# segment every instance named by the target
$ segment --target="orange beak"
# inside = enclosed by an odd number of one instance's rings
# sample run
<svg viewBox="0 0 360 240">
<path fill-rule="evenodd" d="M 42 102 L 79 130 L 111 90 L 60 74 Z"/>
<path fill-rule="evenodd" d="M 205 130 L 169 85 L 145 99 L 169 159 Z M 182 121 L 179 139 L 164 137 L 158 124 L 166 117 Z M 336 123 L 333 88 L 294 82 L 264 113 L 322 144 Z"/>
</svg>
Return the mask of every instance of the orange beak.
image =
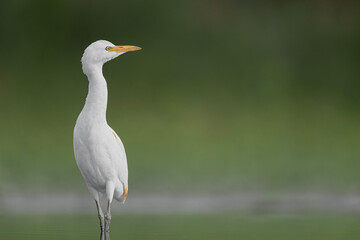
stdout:
<svg viewBox="0 0 360 240">
<path fill-rule="evenodd" d="M 132 46 L 124 45 L 123 46 L 119 46 L 107 47 L 106 48 L 107 51 L 111 52 L 113 51 L 119 53 L 123 53 L 133 51 L 141 50 L 141 48 L 136 46 Z"/>
</svg>

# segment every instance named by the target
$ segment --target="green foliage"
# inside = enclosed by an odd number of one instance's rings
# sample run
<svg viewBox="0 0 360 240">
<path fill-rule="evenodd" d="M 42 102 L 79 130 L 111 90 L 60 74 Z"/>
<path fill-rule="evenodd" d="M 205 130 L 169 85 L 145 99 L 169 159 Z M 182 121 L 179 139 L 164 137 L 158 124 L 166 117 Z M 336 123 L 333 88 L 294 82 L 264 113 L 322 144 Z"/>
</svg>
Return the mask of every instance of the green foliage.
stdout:
<svg viewBox="0 0 360 240">
<path fill-rule="evenodd" d="M 248 1 L 115 1 L 3 1 L 0 5 L 0 64 L 0 181 L 2 186 L 13 185 L 84 187 L 72 154 L 72 129 L 86 97 L 87 81 L 81 71 L 80 58 L 85 47 L 94 40 L 105 39 L 120 44 L 133 44 L 143 47 L 142 51 L 125 55 L 105 65 L 104 70 L 109 86 L 108 121 L 123 139 L 128 155 L 131 186 L 147 189 L 167 183 L 190 188 L 201 186 L 215 187 L 310 188 L 322 188 L 351 189 L 359 186 L 360 177 L 358 173 L 360 153 L 358 146 L 360 136 L 359 113 L 359 71 L 360 29 L 359 4 L 313 3 L 255 3 Z"/>
<path fill-rule="evenodd" d="M 241 238 L 246 239 L 288 240 L 313 239 L 342 240 L 340 239 L 354 240 L 359 238 L 360 232 L 358 226 L 360 222 L 359 218 L 354 216 L 299 216 L 295 217 L 277 216 L 246 216 L 231 214 L 233 215 L 158 215 L 154 216 L 150 215 L 133 215 L 113 216 L 111 236 L 112 239 L 154 239 L 158 240 L 167 239 L 237 239 Z M 86 239 L 96 239 L 99 233 L 97 225 L 99 220 L 94 216 L 17 216 L 2 218 L 0 222 L 2 227 L 2 235 L 4 239 L 23 240 L 41 239 L 66 240 L 75 239 L 79 240 Z"/>
</svg>

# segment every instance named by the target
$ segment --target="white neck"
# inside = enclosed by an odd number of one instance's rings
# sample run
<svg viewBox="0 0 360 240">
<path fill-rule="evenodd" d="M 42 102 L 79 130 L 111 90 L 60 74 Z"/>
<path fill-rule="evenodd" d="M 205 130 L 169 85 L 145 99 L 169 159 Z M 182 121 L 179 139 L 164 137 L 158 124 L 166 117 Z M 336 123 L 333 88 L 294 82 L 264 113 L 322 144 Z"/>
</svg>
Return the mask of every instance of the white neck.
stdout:
<svg viewBox="0 0 360 240">
<path fill-rule="evenodd" d="M 106 121 L 107 98 L 108 96 L 107 88 L 107 84 L 102 72 L 102 65 L 92 65 L 90 66 L 86 66 L 87 70 L 83 72 L 87 75 L 89 82 L 89 88 L 87 97 L 85 105 L 82 112 L 87 115 L 94 121 Z"/>
</svg>

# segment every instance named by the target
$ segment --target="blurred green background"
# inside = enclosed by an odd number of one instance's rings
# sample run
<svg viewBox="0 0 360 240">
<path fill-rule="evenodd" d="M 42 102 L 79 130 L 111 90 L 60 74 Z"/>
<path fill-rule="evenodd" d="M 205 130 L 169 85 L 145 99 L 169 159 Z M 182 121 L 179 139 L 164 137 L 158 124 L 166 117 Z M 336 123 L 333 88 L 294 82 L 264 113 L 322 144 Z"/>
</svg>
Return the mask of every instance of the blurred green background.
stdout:
<svg viewBox="0 0 360 240">
<path fill-rule="evenodd" d="M 0 1 L 0 190 L 4 195 L 16 191 L 87 192 L 74 160 L 72 146 L 72 130 L 87 95 L 87 81 L 81 70 L 80 59 L 84 50 L 90 43 L 99 39 L 109 40 L 115 44 L 128 44 L 142 46 L 142 51 L 126 54 L 104 65 L 104 74 L 109 86 L 108 121 L 123 140 L 128 156 L 130 191 L 174 193 L 257 191 L 261 192 L 312 191 L 316 192 L 359 193 L 360 189 L 360 109 L 359 84 L 360 68 L 360 3 L 355 1 L 237 1 L 233 0 L 135 1 L 63 1 Z M 249 239 L 264 239 L 254 236 Z"/>
</svg>

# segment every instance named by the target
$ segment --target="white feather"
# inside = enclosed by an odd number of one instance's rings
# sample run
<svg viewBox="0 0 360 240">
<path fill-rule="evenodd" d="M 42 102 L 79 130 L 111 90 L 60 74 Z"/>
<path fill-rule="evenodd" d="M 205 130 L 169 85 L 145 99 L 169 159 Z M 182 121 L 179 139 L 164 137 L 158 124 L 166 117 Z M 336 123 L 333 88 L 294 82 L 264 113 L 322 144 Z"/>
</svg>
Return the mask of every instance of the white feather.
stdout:
<svg viewBox="0 0 360 240">
<path fill-rule="evenodd" d="M 104 63 L 122 54 L 121 53 L 109 52 L 105 50 L 106 47 L 115 45 L 107 41 L 101 40 L 90 45 L 85 51 L 81 61 L 84 74 L 87 75 L 89 82 L 89 90 L 85 105 L 78 118 L 74 130 L 74 147 L 75 159 L 87 186 L 91 194 L 95 200 L 99 201 L 99 193 L 105 194 L 111 203 L 113 197 L 118 200 L 124 200 L 124 192 L 128 187 L 128 173 L 126 153 L 122 142 L 115 132 L 107 123 L 106 119 L 107 97 L 107 86 L 106 81 L 102 73 L 102 67 Z"/>
</svg>

